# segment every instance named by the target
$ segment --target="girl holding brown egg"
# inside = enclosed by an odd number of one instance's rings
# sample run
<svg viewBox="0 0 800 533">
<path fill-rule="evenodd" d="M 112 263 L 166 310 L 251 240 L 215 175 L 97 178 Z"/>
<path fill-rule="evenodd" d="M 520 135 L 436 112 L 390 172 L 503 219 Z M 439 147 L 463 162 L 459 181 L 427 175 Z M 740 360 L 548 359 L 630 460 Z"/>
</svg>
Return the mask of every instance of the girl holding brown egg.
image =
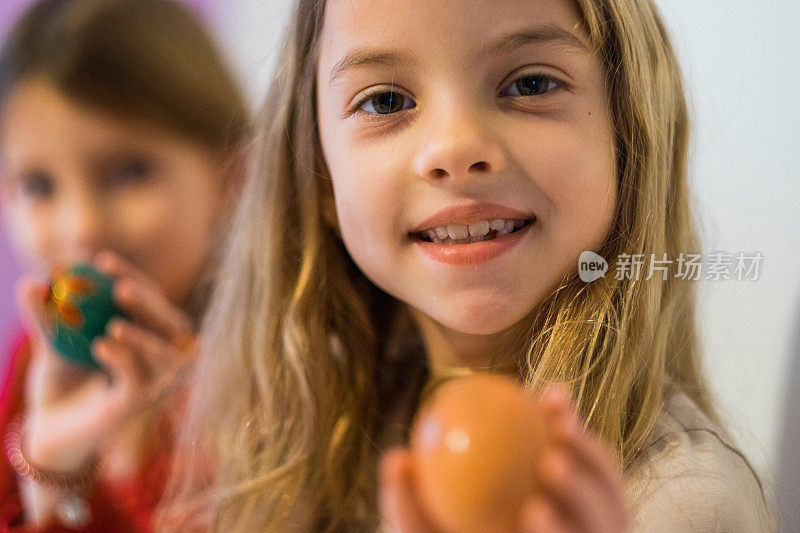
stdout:
<svg viewBox="0 0 800 533">
<path fill-rule="evenodd" d="M 722 427 L 701 368 L 693 282 L 673 275 L 644 280 L 610 274 L 587 284 L 577 274 L 578 257 L 587 250 L 610 260 L 623 254 L 694 254 L 698 247 L 687 183 L 688 118 L 678 65 L 658 10 L 651 0 L 439 1 L 297 0 L 275 79 L 266 102 L 258 164 L 249 175 L 207 324 L 188 429 L 179 442 L 183 453 L 209 449 L 217 459 L 215 482 L 209 486 L 190 471 L 176 473 L 162 523 L 177 530 L 195 523 L 192 509 L 214 509 L 205 526 L 220 531 L 370 531 L 384 526 L 401 531 L 647 531 L 768 530 L 772 520 L 757 477 Z M 478 372 L 505 375 L 512 385 L 497 376 L 449 377 Z"/>
</svg>

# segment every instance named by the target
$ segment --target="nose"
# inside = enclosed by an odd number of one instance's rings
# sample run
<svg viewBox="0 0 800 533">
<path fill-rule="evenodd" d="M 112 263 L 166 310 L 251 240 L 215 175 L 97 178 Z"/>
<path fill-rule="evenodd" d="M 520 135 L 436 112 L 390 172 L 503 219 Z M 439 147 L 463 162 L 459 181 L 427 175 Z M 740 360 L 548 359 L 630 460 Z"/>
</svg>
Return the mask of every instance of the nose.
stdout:
<svg viewBox="0 0 800 533">
<path fill-rule="evenodd" d="M 83 194 L 65 198 L 56 223 L 60 226 L 57 231 L 61 239 L 61 246 L 66 260 L 88 262 L 104 246 L 103 239 L 108 230 L 102 206 L 99 201 L 86 194 Z"/>
<path fill-rule="evenodd" d="M 490 129 L 477 110 L 468 110 L 461 105 L 461 109 L 441 112 L 432 117 L 428 135 L 423 135 L 423 141 L 413 163 L 416 173 L 426 179 L 436 181 L 447 179 L 460 180 L 471 176 L 490 175 L 503 171 L 506 165 L 506 157 L 501 145 L 492 138 Z"/>
</svg>

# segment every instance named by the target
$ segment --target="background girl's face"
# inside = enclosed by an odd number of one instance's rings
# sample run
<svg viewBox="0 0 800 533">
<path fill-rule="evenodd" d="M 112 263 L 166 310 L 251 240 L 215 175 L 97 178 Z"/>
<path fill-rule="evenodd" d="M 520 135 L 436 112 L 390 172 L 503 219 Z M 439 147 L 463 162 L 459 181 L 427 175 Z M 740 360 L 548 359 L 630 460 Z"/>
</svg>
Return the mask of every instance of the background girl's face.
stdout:
<svg viewBox="0 0 800 533">
<path fill-rule="evenodd" d="M 519 321 L 558 284 L 563 274 L 575 272 L 580 252 L 601 246 L 612 222 L 616 200 L 616 171 L 613 130 L 609 114 L 602 61 L 588 49 L 588 38 L 579 23 L 579 15 L 570 1 L 405 0 L 328 0 L 317 72 L 317 109 L 323 153 L 333 182 L 338 219 L 344 244 L 359 267 L 378 286 L 444 326 L 463 333 L 495 334 Z M 516 244 L 492 258 L 466 264 L 443 263 L 423 252 L 426 247 L 412 232 L 431 225 L 425 220 L 447 207 L 469 205 L 479 202 L 496 204 L 517 212 L 496 218 L 527 218 L 529 224 L 519 236 L 507 235 Z M 456 219 L 450 222 L 466 224 L 494 218 L 491 211 Z M 447 225 L 448 220 L 439 220 L 433 226 Z"/>
<path fill-rule="evenodd" d="M 55 265 L 90 260 L 96 252 L 105 249 L 113 250 L 148 273 L 174 303 L 184 303 L 206 256 L 222 204 L 223 182 L 211 155 L 193 144 L 150 125 L 115 118 L 71 101 L 44 82 L 27 82 L 16 89 L 7 103 L 1 124 L 2 188 L 3 209 L 13 238 L 24 257 L 47 272 Z"/>
</svg>

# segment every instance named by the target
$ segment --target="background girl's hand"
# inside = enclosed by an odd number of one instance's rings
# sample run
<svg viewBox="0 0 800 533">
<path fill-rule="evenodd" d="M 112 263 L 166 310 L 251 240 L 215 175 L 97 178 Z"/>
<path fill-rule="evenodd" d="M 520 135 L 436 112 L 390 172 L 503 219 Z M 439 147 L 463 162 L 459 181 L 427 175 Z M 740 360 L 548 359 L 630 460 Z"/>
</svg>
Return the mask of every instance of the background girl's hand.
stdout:
<svg viewBox="0 0 800 533">
<path fill-rule="evenodd" d="M 44 287 L 30 280 L 24 282 L 20 291 L 20 306 L 27 315 L 29 326 L 34 333 L 32 358 L 26 393 L 28 402 L 26 410 L 27 433 L 24 449 L 29 460 L 41 468 L 64 472 L 74 472 L 86 466 L 106 438 L 135 416 L 144 414 L 164 396 L 190 361 L 192 330 L 189 318 L 165 298 L 158 286 L 140 271 L 114 254 L 106 253 L 99 255 L 94 267 L 115 279 L 114 300 L 134 321 L 118 318 L 109 322 L 105 336 L 94 341 L 91 352 L 108 373 L 88 372 L 68 362 L 53 351 L 44 333 L 45 317 L 43 303 Z"/>
<path fill-rule="evenodd" d="M 568 532 L 607 533 L 624 533 L 630 529 L 630 517 L 623 495 L 623 483 L 617 462 L 604 443 L 584 429 L 566 391 L 558 387 L 551 387 L 542 394 L 539 403 L 558 444 L 542 458 L 538 475 L 544 487 L 544 494 L 533 498 L 527 505 L 523 514 L 524 531 L 528 533 L 557 533 Z"/>
<path fill-rule="evenodd" d="M 630 518 L 623 496 L 623 485 L 616 461 L 601 441 L 584 430 L 566 392 L 558 387 L 551 387 L 538 400 L 555 443 L 551 450 L 543 455 L 537 475 L 544 493 L 531 498 L 524 507 L 521 523 L 522 531 L 529 533 L 623 533 L 628 531 Z M 437 533 L 437 529 L 425 515 L 419 502 L 413 474 L 413 456 L 407 448 L 395 448 L 384 453 L 380 467 L 380 501 L 382 512 L 391 530 L 406 533 Z"/>
</svg>

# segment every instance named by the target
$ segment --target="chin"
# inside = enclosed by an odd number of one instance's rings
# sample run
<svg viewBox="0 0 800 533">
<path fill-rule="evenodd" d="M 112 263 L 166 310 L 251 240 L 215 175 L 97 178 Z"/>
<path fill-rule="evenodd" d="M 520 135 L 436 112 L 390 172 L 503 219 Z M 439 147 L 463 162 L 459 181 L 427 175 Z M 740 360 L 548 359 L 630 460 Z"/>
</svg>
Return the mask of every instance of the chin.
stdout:
<svg viewBox="0 0 800 533">
<path fill-rule="evenodd" d="M 444 326 L 461 333 L 476 335 L 489 335 L 498 333 L 512 326 L 525 315 L 522 311 L 519 317 L 506 307 L 494 305 L 490 306 L 481 306 L 459 305 L 458 307 L 432 315 L 435 320 Z"/>
<path fill-rule="evenodd" d="M 460 323 L 442 324 L 460 333 L 472 335 L 492 335 L 500 332 L 508 328 L 512 324 L 508 323 L 498 324 L 497 325 L 491 324 L 485 324 L 470 322 L 465 323 L 459 322 Z"/>
</svg>

